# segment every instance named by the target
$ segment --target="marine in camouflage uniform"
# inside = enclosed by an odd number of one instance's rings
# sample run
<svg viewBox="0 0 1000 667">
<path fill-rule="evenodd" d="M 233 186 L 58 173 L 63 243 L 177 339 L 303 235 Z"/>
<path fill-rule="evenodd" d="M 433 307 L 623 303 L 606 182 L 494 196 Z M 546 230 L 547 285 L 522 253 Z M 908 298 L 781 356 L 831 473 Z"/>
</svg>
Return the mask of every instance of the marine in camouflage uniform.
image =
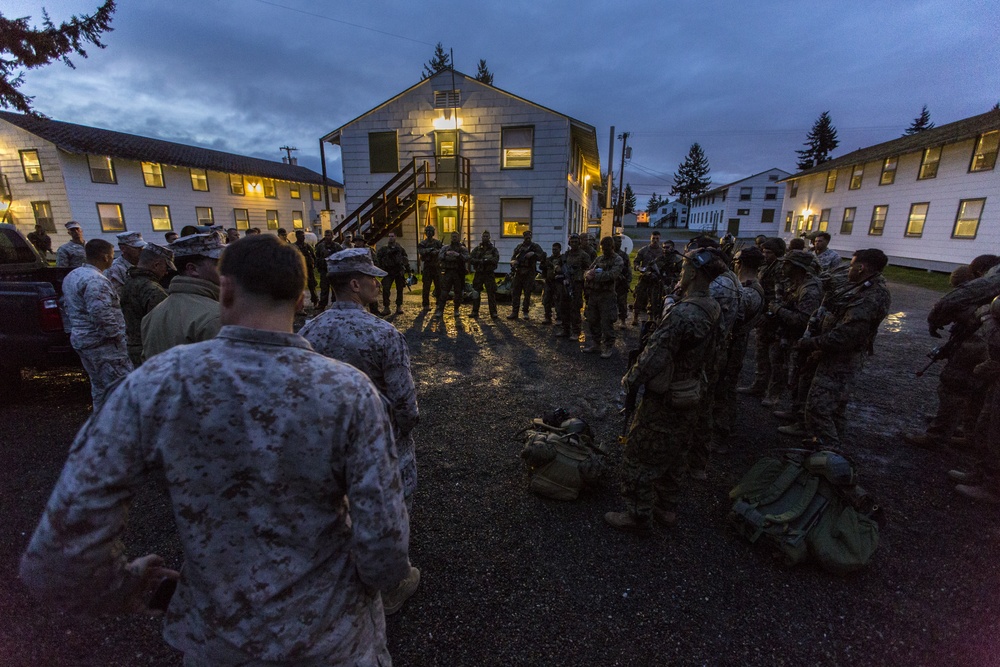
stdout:
<svg viewBox="0 0 1000 667">
<path fill-rule="evenodd" d="M 627 511 L 606 513 L 604 520 L 613 527 L 623 530 L 645 530 L 651 516 L 667 526 L 676 523 L 676 511 L 687 466 L 687 455 L 699 407 L 697 399 L 678 406 L 672 399 L 671 385 L 691 383 L 702 376 L 721 308 L 709 294 L 708 284 L 725 266 L 720 254 L 708 249 L 692 252 L 682 268 L 681 283 L 683 298 L 669 306 L 642 353 L 623 379 L 624 390 L 644 384 L 645 390 L 630 424 L 621 465 L 621 494 Z"/>
<path fill-rule="evenodd" d="M 649 244 L 638 250 L 634 262 L 634 269 L 639 272 L 640 276 L 635 288 L 632 323 L 634 327 L 639 324 L 639 314 L 647 315 L 647 308 L 651 309 L 648 315 L 652 318 L 659 318 L 662 301 L 655 298 L 657 294 L 662 294 L 661 282 L 660 277 L 653 267 L 655 261 L 664 255 L 664 249 L 660 242 L 661 234 L 655 230 L 651 235 Z"/>
<path fill-rule="evenodd" d="M 110 268 L 104 272 L 120 295 L 127 277 L 128 270 L 137 265 L 141 250 L 148 244 L 143 240 L 140 232 L 124 232 L 116 235 L 121 254 L 115 258 Z"/>
<path fill-rule="evenodd" d="M 136 368 L 142 364 L 142 349 L 141 326 L 142 319 L 158 305 L 167 298 L 168 293 L 159 283 L 169 271 L 177 271 L 173 261 L 173 254 L 169 249 L 153 244 L 147 244 L 140 254 L 138 265 L 130 269 L 120 296 L 121 306 L 126 326 L 126 338 L 129 358 Z"/>
<path fill-rule="evenodd" d="M 114 247 L 102 240 L 93 240 L 92 244 L 104 244 L 97 247 L 106 248 L 106 256 L 101 259 L 88 258 L 88 263 L 70 272 L 63 281 L 63 302 L 64 314 L 70 329 L 70 342 L 78 354 L 90 380 L 94 414 L 100 411 L 110 389 L 133 370 L 133 365 L 129 359 L 126 343 L 126 328 L 117 291 L 101 271 L 111 264 Z"/>
<path fill-rule="evenodd" d="M 602 253 L 593 263 L 585 275 L 585 286 L 587 294 L 586 316 L 589 335 L 583 351 L 588 352 L 600 351 L 602 359 L 612 357 L 615 341 L 615 331 L 614 326 L 618 313 L 618 306 L 616 290 L 616 283 L 622 279 L 624 261 L 614 250 L 614 243 L 612 237 L 605 237 L 601 242 Z"/>
<path fill-rule="evenodd" d="M 755 328 L 755 371 L 754 380 L 751 385 L 737 388 L 737 392 L 758 396 L 764 396 L 768 387 L 771 374 L 770 350 L 777 338 L 777 323 L 773 317 L 761 317 Z M 768 313 L 775 308 L 777 275 L 781 265 L 776 261 L 785 254 L 785 242 L 779 238 L 765 238 L 760 245 L 764 258 L 764 264 L 758 272 L 758 279 L 764 291 L 764 313 Z"/>
<path fill-rule="evenodd" d="M 805 402 L 805 430 L 814 440 L 814 447 L 827 449 L 840 447 L 844 433 L 846 408 L 850 397 L 853 381 L 862 364 L 863 354 L 872 354 L 874 340 L 881 323 L 889 313 L 891 297 L 881 273 L 888 260 L 880 249 L 858 250 L 852 260 L 848 278 L 854 289 L 846 291 L 835 300 L 829 301 L 817 335 L 802 339 L 795 345 L 797 353 L 814 355 L 815 370 Z"/>
<path fill-rule="evenodd" d="M 562 255 L 559 270 L 562 280 L 561 300 L 559 310 L 559 316 L 562 323 L 562 330 L 555 335 L 561 337 L 578 337 L 582 330 L 582 314 L 585 280 L 584 276 L 590 265 L 590 258 L 581 248 L 581 239 L 576 233 L 569 236 L 569 250 Z"/>
<path fill-rule="evenodd" d="M 320 274 L 319 287 L 319 301 L 317 305 L 318 310 L 324 310 L 330 302 L 330 294 L 331 290 L 328 275 L 326 269 L 326 259 L 331 255 L 342 250 L 343 246 L 334 240 L 332 230 L 326 230 L 322 239 L 318 241 L 314 249 L 316 258 L 316 267 Z"/>
<path fill-rule="evenodd" d="M 474 301 L 471 315 L 474 319 L 479 316 L 483 292 L 486 291 L 490 318 L 498 318 L 496 294 L 496 283 L 495 274 L 500 258 L 498 250 L 491 240 L 491 236 L 489 230 L 484 230 L 481 239 L 481 243 L 470 252 L 470 263 L 474 272 L 472 288 L 477 294 Z"/>
<path fill-rule="evenodd" d="M 406 251 L 396 240 L 395 233 L 390 232 L 387 237 L 387 243 L 376 252 L 376 264 L 388 274 L 382 281 L 382 292 L 383 314 L 389 314 L 389 308 L 391 287 L 395 284 L 396 292 L 395 304 L 397 313 L 402 313 L 403 295 L 403 290 L 405 282 L 405 274 L 409 269 L 409 261 Z"/>
<path fill-rule="evenodd" d="M 316 255 L 313 246 L 306 242 L 304 230 L 296 230 L 295 233 L 296 240 L 292 245 L 301 253 L 305 260 L 306 266 L 307 288 L 310 294 L 310 301 L 312 306 L 316 306 L 318 299 L 316 290 L 317 284 L 315 275 L 316 259 Z"/>
<path fill-rule="evenodd" d="M 86 262 L 86 256 L 83 233 L 80 225 L 75 221 L 70 221 L 65 224 L 72 240 L 58 247 L 56 254 L 56 266 L 58 267 L 74 269 L 83 266 Z"/>
<path fill-rule="evenodd" d="M 421 263 L 422 297 L 422 305 L 424 309 L 429 309 L 432 297 L 436 305 L 439 298 L 441 283 L 440 252 L 444 244 L 438 239 L 434 238 L 435 230 L 434 226 L 427 226 L 424 231 L 426 237 L 418 243 L 417 252 Z"/>
<path fill-rule="evenodd" d="M 556 319 L 559 319 L 559 301 L 558 286 L 562 283 L 557 274 L 562 262 L 562 245 L 555 242 L 552 246 L 552 254 L 542 260 L 540 267 L 544 282 L 543 307 L 544 316 L 543 324 L 552 324 L 552 315 L 554 309 L 556 313 Z"/>
<path fill-rule="evenodd" d="M 453 293 L 455 315 L 459 313 L 465 285 L 466 267 L 470 258 L 469 252 L 461 242 L 458 232 L 452 232 L 450 245 L 443 247 L 439 253 L 439 257 L 443 280 L 439 293 L 436 311 L 437 315 L 442 315 L 448 300 L 449 293 Z"/>
<path fill-rule="evenodd" d="M 623 269 L 621 278 L 616 284 L 616 291 L 618 314 L 618 320 L 624 323 L 627 321 L 628 306 L 628 295 L 631 290 L 632 277 L 631 261 L 628 253 L 621 249 L 622 239 L 620 235 L 614 235 L 615 252 L 623 259 Z"/>
<path fill-rule="evenodd" d="M 780 272 L 785 284 L 777 288 L 781 295 L 772 303 L 770 313 L 777 327 L 777 340 L 770 348 L 771 375 L 763 405 L 771 408 L 779 403 L 786 388 L 797 386 L 798 357 L 793 358 L 792 345 L 801 338 L 813 313 L 821 304 L 823 297 L 822 285 L 816 274 L 814 255 L 803 250 L 794 250 L 782 256 Z"/>
<path fill-rule="evenodd" d="M 529 229 L 523 232 L 523 241 L 516 246 L 512 254 L 511 265 L 511 289 L 512 311 L 507 319 L 518 319 L 518 312 L 521 307 L 521 300 L 523 294 L 523 315 L 527 318 L 529 313 L 531 298 L 537 273 L 537 263 L 545 258 L 544 252 L 540 246 L 532 241 L 532 233 Z"/>
</svg>

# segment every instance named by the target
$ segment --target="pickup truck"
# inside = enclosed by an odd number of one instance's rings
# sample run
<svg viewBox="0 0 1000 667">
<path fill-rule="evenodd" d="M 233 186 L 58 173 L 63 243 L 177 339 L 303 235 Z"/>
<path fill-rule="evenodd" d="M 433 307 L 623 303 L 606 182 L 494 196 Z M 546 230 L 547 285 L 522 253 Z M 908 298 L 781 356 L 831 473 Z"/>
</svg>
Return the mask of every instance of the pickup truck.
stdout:
<svg viewBox="0 0 1000 667">
<path fill-rule="evenodd" d="M 21 380 L 23 367 L 45 369 L 69 364 L 78 365 L 80 360 L 70 345 L 69 337 L 64 328 L 59 305 L 62 281 L 69 269 L 51 267 L 13 224 L 0 224 L 0 393 L 15 391 Z"/>
</svg>

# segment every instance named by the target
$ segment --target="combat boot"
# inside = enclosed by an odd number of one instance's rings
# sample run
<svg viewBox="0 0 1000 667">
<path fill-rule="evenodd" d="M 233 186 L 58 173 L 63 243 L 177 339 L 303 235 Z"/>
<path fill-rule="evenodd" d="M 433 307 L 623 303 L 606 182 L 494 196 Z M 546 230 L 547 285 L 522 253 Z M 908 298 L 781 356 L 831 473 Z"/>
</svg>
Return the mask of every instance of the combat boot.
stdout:
<svg viewBox="0 0 1000 667">
<path fill-rule="evenodd" d="M 671 528 L 675 526 L 677 522 L 677 515 L 675 511 L 657 507 L 653 507 L 652 512 L 652 517 L 655 522 L 665 527 Z"/>
<path fill-rule="evenodd" d="M 905 442 L 916 447 L 933 451 L 937 451 L 945 449 L 945 444 L 927 433 L 918 434 L 912 433 L 903 433 L 902 438 Z"/>
<path fill-rule="evenodd" d="M 614 353 L 614 345 L 613 343 L 604 345 L 601 346 L 600 358 L 605 359 L 611 358 Z"/>
<path fill-rule="evenodd" d="M 629 512 L 607 512 L 604 516 L 605 522 L 614 529 L 625 532 L 644 533 L 649 531 L 649 520 L 641 518 Z"/>
<path fill-rule="evenodd" d="M 798 420 L 801 416 L 800 412 L 794 411 L 785 411 L 779 410 L 772 413 L 777 419 L 784 421 L 794 421 Z"/>
<path fill-rule="evenodd" d="M 384 616 L 390 616 L 398 612 L 402 607 L 406 600 L 410 598 L 416 591 L 419 586 L 420 578 L 420 572 L 418 568 L 410 566 L 409 573 L 395 588 L 390 591 L 382 593 L 384 612 Z"/>
<path fill-rule="evenodd" d="M 803 437 L 807 435 L 805 428 L 799 422 L 778 427 L 778 432 L 784 435 L 795 437 Z"/>
<path fill-rule="evenodd" d="M 561 329 L 555 333 L 556 338 L 557 337 L 564 338 L 568 338 L 570 334 L 568 329 Z"/>
<path fill-rule="evenodd" d="M 598 351 L 599 345 L 591 338 L 587 338 L 585 345 L 582 350 L 582 352 L 587 353 L 592 353 Z"/>
</svg>

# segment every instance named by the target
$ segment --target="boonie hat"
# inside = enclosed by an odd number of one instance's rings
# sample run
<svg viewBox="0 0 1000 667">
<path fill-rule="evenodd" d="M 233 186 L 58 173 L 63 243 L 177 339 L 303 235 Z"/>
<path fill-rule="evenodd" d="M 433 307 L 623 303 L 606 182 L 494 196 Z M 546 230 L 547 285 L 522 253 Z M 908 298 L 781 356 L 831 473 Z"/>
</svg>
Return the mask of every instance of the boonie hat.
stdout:
<svg viewBox="0 0 1000 667">
<path fill-rule="evenodd" d="M 74 229 L 81 229 L 81 225 L 77 222 L 72 220 L 65 223 L 65 227 L 67 230 Z"/>
<path fill-rule="evenodd" d="M 169 248 L 155 244 L 147 242 L 144 249 L 160 258 L 165 260 L 168 268 L 172 271 L 177 271 L 176 267 L 174 263 L 174 253 Z"/>
<path fill-rule="evenodd" d="M 377 277 L 384 277 L 389 274 L 373 265 L 370 252 L 367 248 L 349 248 L 330 255 L 327 259 L 328 273 L 339 274 L 355 272 Z"/>
<path fill-rule="evenodd" d="M 116 235 L 119 245 L 140 249 L 144 248 L 147 244 L 142 237 L 141 232 L 134 231 L 132 232 L 123 232 Z"/>
<path fill-rule="evenodd" d="M 794 250 L 787 253 L 782 257 L 782 261 L 788 262 L 811 273 L 815 273 L 815 266 L 814 268 L 815 257 L 812 253 L 802 250 Z"/>
<path fill-rule="evenodd" d="M 177 256 L 183 257 L 196 255 L 216 259 L 220 257 L 224 249 L 221 237 L 215 233 L 209 234 L 197 234 L 181 237 L 170 244 L 169 249 Z"/>
</svg>

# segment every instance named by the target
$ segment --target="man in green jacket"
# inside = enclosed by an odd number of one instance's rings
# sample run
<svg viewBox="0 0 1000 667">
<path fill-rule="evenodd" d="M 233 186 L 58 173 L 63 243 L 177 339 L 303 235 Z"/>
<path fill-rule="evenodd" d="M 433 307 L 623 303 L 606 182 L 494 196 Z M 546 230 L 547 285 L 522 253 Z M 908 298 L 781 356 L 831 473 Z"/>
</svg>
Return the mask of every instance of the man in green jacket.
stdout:
<svg viewBox="0 0 1000 667">
<path fill-rule="evenodd" d="M 121 309 L 125 318 L 127 350 L 134 367 L 140 366 L 142 362 L 142 346 L 141 327 L 142 319 L 168 297 L 167 291 L 159 283 L 170 271 L 176 271 L 173 252 L 163 246 L 147 243 L 138 257 L 137 265 L 128 269 L 126 278 L 120 294 Z"/>
</svg>

